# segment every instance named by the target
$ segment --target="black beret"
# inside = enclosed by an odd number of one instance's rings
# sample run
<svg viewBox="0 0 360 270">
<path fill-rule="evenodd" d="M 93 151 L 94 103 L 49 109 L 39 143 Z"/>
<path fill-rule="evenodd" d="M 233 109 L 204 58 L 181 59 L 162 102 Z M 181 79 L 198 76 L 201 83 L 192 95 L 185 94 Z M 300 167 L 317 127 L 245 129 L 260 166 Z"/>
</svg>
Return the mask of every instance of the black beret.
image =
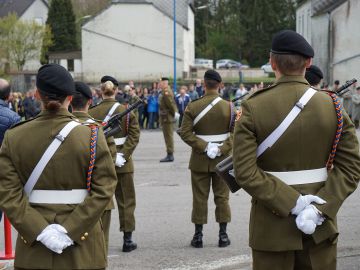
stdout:
<svg viewBox="0 0 360 270">
<path fill-rule="evenodd" d="M 73 95 L 75 91 L 75 86 L 74 81 L 71 75 L 65 68 L 60 65 L 56 64 L 46 64 L 39 68 L 36 80 L 36 85 L 39 90 L 54 97 L 65 96 Z"/>
<path fill-rule="evenodd" d="M 222 80 L 222 79 L 219 73 L 214 70 L 208 70 L 205 72 L 204 79 L 207 80 L 214 80 L 220 83 Z"/>
<path fill-rule="evenodd" d="M 75 84 L 75 91 L 82 94 L 84 96 L 89 99 L 93 98 L 92 97 L 92 93 L 90 87 L 86 84 L 82 82 L 78 81 L 76 81 Z"/>
<path fill-rule="evenodd" d="M 167 77 L 163 77 L 162 76 L 161 81 L 169 81 L 169 78 Z"/>
<path fill-rule="evenodd" d="M 314 51 L 310 44 L 306 40 L 304 37 L 294 31 L 290 30 L 284 30 L 277 33 L 273 36 L 271 52 L 275 54 L 296 54 L 304 56 L 308 58 L 314 58 Z"/>
<path fill-rule="evenodd" d="M 119 84 L 118 81 L 114 78 L 110 76 L 106 75 L 101 78 L 101 83 L 105 83 L 106 81 L 110 81 L 116 86 L 120 85 Z"/>
<path fill-rule="evenodd" d="M 323 74 L 321 70 L 316 66 L 315 65 L 311 65 L 310 67 L 306 69 L 305 77 L 307 81 L 308 81 L 310 85 L 317 85 L 323 78 Z"/>
</svg>

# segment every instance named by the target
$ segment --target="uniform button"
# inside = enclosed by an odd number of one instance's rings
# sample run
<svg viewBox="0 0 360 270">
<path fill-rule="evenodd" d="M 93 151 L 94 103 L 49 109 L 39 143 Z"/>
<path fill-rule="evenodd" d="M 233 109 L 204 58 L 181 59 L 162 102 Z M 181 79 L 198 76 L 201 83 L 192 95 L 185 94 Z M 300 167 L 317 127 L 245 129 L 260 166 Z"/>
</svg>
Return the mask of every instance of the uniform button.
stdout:
<svg viewBox="0 0 360 270">
<path fill-rule="evenodd" d="M 86 232 L 84 234 L 85 237 L 88 237 L 89 234 Z"/>
<path fill-rule="evenodd" d="M 80 240 L 81 238 L 81 241 L 84 241 L 86 239 L 85 236 L 81 236 Z"/>
<path fill-rule="evenodd" d="M 25 240 L 22 241 L 26 244 L 27 244 L 27 241 Z"/>
<path fill-rule="evenodd" d="M 21 240 L 25 240 L 24 239 L 21 235 Z"/>
</svg>

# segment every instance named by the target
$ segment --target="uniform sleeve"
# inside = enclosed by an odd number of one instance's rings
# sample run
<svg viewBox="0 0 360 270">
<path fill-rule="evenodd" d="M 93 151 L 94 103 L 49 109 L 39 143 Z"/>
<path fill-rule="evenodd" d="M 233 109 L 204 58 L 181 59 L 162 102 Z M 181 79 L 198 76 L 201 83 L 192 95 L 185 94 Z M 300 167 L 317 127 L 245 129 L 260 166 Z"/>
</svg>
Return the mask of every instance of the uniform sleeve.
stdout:
<svg viewBox="0 0 360 270">
<path fill-rule="evenodd" d="M 86 232 L 89 232 L 99 220 L 115 191 L 117 181 L 115 167 L 102 130 L 99 130 L 97 148 L 96 159 L 92 177 L 90 194 L 84 201 L 84 202 L 76 206 L 76 207 L 61 225 L 65 227 L 68 232 L 69 237 L 78 244 L 82 244 L 85 241 L 80 241 L 81 236 Z"/>
<path fill-rule="evenodd" d="M 11 223 L 22 237 L 31 245 L 35 241 L 37 237 L 48 224 L 48 223 L 40 213 L 30 205 L 27 197 L 24 192 L 24 187 L 16 170 L 11 158 L 16 153 L 11 153 L 11 146 L 8 140 L 8 134 L 7 132 L 2 146 L 0 149 L 0 162 L 1 166 L 0 173 L 0 204 L 1 208 L 9 219 Z"/>
<path fill-rule="evenodd" d="M 129 159 L 133 153 L 139 141 L 140 135 L 140 129 L 137 117 L 135 117 L 135 114 L 131 112 L 130 115 L 130 120 L 128 130 L 127 138 L 121 150 L 124 155 L 125 160 L 129 160 Z"/>
<path fill-rule="evenodd" d="M 320 197 L 326 201 L 326 204 L 322 205 L 317 205 L 317 208 L 333 220 L 343 202 L 356 188 L 360 178 L 360 168 L 359 145 L 355 129 L 348 115 L 343 111 L 344 122 L 342 134 L 338 145 L 333 168 L 330 172 L 324 186 L 319 191 L 316 195 Z"/>
<path fill-rule="evenodd" d="M 177 111 L 177 105 L 176 107 L 174 96 L 168 93 L 166 95 L 164 92 L 163 98 L 167 108 L 172 116 L 174 116 L 176 111 Z"/>
<path fill-rule="evenodd" d="M 230 137 L 226 139 L 223 143 L 223 145 L 219 147 L 220 150 L 222 154 L 226 154 L 230 152 L 231 152 L 231 151 L 233 147 L 233 132 L 231 132 L 230 135 Z"/>
<path fill-rule="evenodd" d="M 109 150 L 115 164 L 116 158 L 116 153 L 117 155 L 115 140 L 114 142 L 114 137 L 111 136 L 106 139 Z"/>
<path fill-rule="evenodd" d="M 257 162 L 256 151 L 258 146 L 254 124 L 248 103 L 245 101 L 242 105 L 242 116 L 235 124 L 233 158 L 236 182 L 255 199 L 260 201 L 264 205 L 272 212 L 282 217 L 287 217 L 290 213 L 291 209 L 296 205 L 296 202 L 300 194 L 294 189 L 283 182 L 274 176 L 266 173 L 257 166 Z"/>
<path fill-rule="evenodd" d="M 200 153 L 204 153 L 207 146 L 207 142 L 197 137 L 193 132 L 193 117 L 190 110 L 189 111 L 189 107 L 187 107 L 184 113 L 183 119 L 182 122 L 181 127 L 179 130 L 179 134 L 183 141 L 193 148 L 196 152 Z"/>
</svg>

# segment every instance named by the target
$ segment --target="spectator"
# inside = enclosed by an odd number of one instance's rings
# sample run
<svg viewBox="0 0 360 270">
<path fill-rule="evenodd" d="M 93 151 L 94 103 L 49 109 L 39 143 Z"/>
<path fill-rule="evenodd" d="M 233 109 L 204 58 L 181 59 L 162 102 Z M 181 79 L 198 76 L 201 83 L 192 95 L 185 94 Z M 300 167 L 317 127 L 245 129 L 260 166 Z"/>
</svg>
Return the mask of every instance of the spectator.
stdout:
<svg viewBox="0 0 360 270">
<path fill-rule="evenodd" d="M 204 92 L 201 79 L 197 79 L 196 82 L 196 84 L 195 89 L 198 94 L 199 97 L 202 97 L 204 93 Z"/>
<path fill-rule="evenodd" d="M 199 96 L 197 92 L 195 90 L 194 84 L 190 84 L 189 87 L 188 95 L 190 96 L 191 101 L 193 101 L 199 98 Z"/>
<path fill-rule="evenodd" d="M 98 89 L 93 89 L 91 90 L 92 94 L 92 105 L 94 106 L 100 103 L 102 99 L 100 96 L 100 90 Z"/>
<path fill-rule="evenodd" d="M 159 110 L 158 95 L 158 91 L 155 89 L 153 89 L 151 94 L 148 99 L 148 104 L 147 109 L 149 117 L 149 126 L 148 124 L 149 129 L 154 129 L 155 127 L 154 125 L 157 121 Z M 157 126 L 158 128 L 158 125 Z"/>
<path fill-rule="evenodd" d="M 139 96 L 139 97 L 143 102 L 143 104 L 138 108 L 139 114 L 139 121 L 140 127 L 142 130 L 145 126 L 145 129 L 148 125 L 148 113 L 147 109 L 148 105 L 148 97 L 149 97 L 147 88 L 144 88 L 142 92 Z M 146 120 L 146 125 L 145 123 Z"/>
<path fill-rule="evenodd" d="M 179 127 L 181 127 L 181 125 L 184 113 L 186 107 L 191 101 L 190 97 L 187 93 L 186 95 L 187 89 L 187 87 L 185 86 L 181 86 L 180 89 L 179 94 L 176 95 L 175 100 L 180 116 L 179 121 Z"/>
<path fill-rule="evenodd" d="M 31 90 L 27 92 L 27 96 L 24 100 L 23 104 L 24 108 L 25 118 L 26 120 L 29 119 L 33 118 L 39 114 L 41 110 L 41 105 L 39 101 L 35 99 L 35 90 Z"/>
<path fill-rule="evenodd" d="M 19 115 L 10 109 L 9 110 L 8 101 L 10 95 L 11 89 L 11 88 L 9 84 L 6 80 L 0 78 L 0 148 L 4 137 L 4 135 L 7 129 L 8 129 L 14 124 L 20 121 L 21 119 Z M 0 222 L 2 217 L 2 212 L 0 210 Z"/>
</svg>

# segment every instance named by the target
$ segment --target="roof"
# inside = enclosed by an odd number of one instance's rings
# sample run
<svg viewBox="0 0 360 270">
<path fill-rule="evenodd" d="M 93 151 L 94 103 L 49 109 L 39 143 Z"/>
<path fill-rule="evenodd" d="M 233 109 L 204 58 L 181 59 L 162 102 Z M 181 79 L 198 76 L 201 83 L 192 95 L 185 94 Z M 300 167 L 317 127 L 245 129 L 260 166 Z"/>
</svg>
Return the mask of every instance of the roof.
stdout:
<svg viewBox="0 0 360 270">
<path fill-rule="evenodd" d="M 57 59 L 61 60 L 62 59 L 82 59 L 82 52 L 80 51 L 63 51 L 59 52 L 48 52 L 48 55 L 50 60 Z"/>
<path fill-rule="evenodd" d="M 151 4 L 161 12 L 172 19 L 173 19 L 173 1 L 167 0 L 168 1 L 160 0 L 113 0 L 112 3 L 115 4 Z M 176 0 L 176 21 L 181 25 L 187 29 L 189 28 L 188 23 L 188 7 L 190 6 L 194 12 L 194 0 Z"/>
<path fill-rule="evenodd" d="M 312 11 L 313 15 L 318 15 L 324 13 L 333 11 L 335 9 L 342 4 L 348 0 L 312 0 Z"/>
<path fill-rule="evenodd" d="M 1 0 L 0 3 L 0 18 L 6 16 L 10 13 L 14 13 L 19 17 L 21 17 L 25 12 L 36 0 Z M 47 2 L 45 0 L 41 1 L 47 6 L 48 6 Z"/>
</svg>

